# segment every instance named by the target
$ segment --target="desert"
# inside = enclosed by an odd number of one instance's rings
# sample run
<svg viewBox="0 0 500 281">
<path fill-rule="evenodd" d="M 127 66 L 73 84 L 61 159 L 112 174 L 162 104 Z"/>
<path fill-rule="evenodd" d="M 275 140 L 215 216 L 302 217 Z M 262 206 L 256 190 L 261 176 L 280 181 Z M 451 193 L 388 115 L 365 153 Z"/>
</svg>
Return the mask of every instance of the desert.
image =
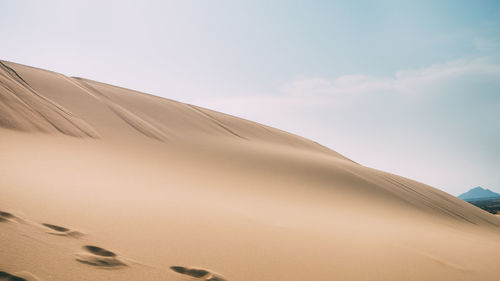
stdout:
<svg viewBox="0 0 500 281">
<path fill-rule="evenodd" d="M 78 78 L 2 60 L 0 73 L 0 280 L 225 280 L 229 281 L 324 280 L 497 280 L 500 273 L 500 219 L 436 188 L 399 176 L 363 166 L 333 150 L 305 138 L 254 122 L 204 108 L 82 78 Z"/>
</svg>

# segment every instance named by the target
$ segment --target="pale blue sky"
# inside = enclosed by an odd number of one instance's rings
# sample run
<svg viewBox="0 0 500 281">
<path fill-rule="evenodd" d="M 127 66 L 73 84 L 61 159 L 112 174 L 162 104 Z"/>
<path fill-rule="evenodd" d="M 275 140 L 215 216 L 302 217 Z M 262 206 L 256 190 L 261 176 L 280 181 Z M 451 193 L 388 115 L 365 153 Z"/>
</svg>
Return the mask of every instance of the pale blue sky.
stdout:
<svg viewBox="0 0 500 281">
<path fill-rule="evenodd" d="M 53 70 L 68 75 L 85 77 L 207 107 L 284 129 L 315 140 L 365 165 L 399 174 L 437 187 L 455 195 L 478 185 L 500 192 L 500 1 L 174 1 L 40 1 L 2 0 L 0 4 L 0 55 L 2 59 Z"/>
</svg>

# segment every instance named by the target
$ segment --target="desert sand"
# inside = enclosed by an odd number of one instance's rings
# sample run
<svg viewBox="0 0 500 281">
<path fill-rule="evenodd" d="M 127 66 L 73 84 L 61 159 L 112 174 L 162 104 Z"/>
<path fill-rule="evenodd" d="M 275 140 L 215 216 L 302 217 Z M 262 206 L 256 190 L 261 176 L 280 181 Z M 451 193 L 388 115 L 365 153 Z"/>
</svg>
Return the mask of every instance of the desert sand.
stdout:
<svg viewBox="0 0 500 281">
<path fill-rule="evenodd" d="M 270 127 L 207 109 L 90 80 L 72 77 L 2 60 L 0 74 L 0 280 L 80 281 L 121 280 L 304 281 L 361 280 L 500 280 L 500 219 L 433 187 L 399 176 L 366 167 L 310 140 Z"/>
</svg>

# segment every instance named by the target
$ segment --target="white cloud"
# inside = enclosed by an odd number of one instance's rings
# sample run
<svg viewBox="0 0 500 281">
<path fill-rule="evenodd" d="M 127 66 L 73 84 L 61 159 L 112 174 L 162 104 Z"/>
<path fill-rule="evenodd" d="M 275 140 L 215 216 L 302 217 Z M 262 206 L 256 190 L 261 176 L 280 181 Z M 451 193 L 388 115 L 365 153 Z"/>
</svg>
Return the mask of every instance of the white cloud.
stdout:
<svg viewBox="0 0 500 281">
<path fill-rule="evenodd" d="M 449 95 L 451 90 L 465 84 L 474 82 L 473 79 L 483 80 L 492 81 L 500 81 L 500 64 L 490 63 L 486 57 L 480 59 L 458 60 L 442 64 L 435 65 L 420 69 L 398 71 L 391 77 L 378 77 L 359 74 L 346 75 L 331 79 L 320 77 L 301 78 L 285 83 L 273 92 L 260 94 L 256 93 L 251 93 L 244 95 L 230 95 L 207 99 L 197 99 L 195 103 L 219 110 L 250 118 L 255 116 L 262 117 L 258 112 L 267 111 L 271 112 L 282 111 L 303 111 L 321 109 L 340 109 L 345 112 L 355 108 L 369 107 L 381 103 L 400 103 L 405 104 L 412 103 L 416 105 L 423 100 L 429 103 L 428 98 Z M 457 95 L 467 95 L 462 87 Z M 263 121 L 260 117 L 256 120 Z"/>
<path fill-rule="evenodd" d="M 330 100 L 334 100 L 344 95 L 369 94 L 377 93 L 383 91 L 397 91 L 402 93 L 415 92 L 450 79 L 456 79 L 468 75 L 484 75 L 500 77 L 500 64 L 490 64 L 486 59 L 476 59 L 472 60 L 459 60 L 415 70 L 405 70 L 397 71 L 393 77 L 376 77 L 358 74 L 341 76 L 334 79 L 330 79 L 317 77 L 298 79 L 285 84 L 281 90 L 282 98 L 298 97 L 319 98 L 322 102 Z"/>
</svg>

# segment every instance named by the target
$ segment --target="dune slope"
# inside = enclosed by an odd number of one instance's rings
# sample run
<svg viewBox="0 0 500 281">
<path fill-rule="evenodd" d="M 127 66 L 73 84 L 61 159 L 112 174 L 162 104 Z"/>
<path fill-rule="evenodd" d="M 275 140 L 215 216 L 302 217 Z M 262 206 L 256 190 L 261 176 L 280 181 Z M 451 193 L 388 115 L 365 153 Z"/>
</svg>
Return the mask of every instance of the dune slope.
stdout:
<svg viewBox="0 0 500 281">
<path fill-rule="evenodd" d="M 402 177 L 362 166 L 336 152 L 307 139 L 256 123 L 203 108 L 81 78 L 77 78 L 9 62 L 1 61 L 0 73 L 0 280 L 11 280 L 16 277 L 26 280 L 224 280 L 236 281 L 317 280 L 497 280 L 500 275 L 500 219 L 437 189 Z"/>
</svg>

